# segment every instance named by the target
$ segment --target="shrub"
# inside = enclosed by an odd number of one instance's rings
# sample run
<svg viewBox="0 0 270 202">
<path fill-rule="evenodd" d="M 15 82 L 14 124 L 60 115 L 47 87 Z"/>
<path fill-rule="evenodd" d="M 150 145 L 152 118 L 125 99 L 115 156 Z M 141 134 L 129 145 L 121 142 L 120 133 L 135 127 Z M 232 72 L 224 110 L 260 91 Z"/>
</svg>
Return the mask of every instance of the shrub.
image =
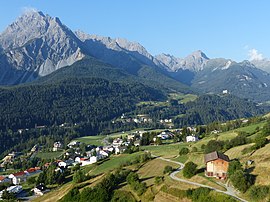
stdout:
<svg viewBox="0 0 270 202">
<path fill-rule="evenodd" d="M 253 186 L 249 189 L 248 194 L 252 200 L 262 200 L 267 197 L 269 192 L 269 188 L 268 186 L 264 186 L 260 185 L 261 186 Z"/>
<path fill-rule="evenodd" d="M 35 184 L 36 182 L 36 177 L 31 177 L 27 179 L 27 183 L 30 185 L 31 184 Z"/>
<path fill-rule="evenodd" d="M 189 198 L 191 198 L 193 202 L 194 201 L 207 201 L 205 200 L 209 197 L 210 199 L 209 194 L 211 190 L 209 188 L 199 187 L 201 188 L 194 189 L 188 192 Z"/>
<path fill-rule="evenodd" d="M 192 162 L 187 162 L 189 163 L 186 163 L 184 168 L 183 169 L 183 173 L 184 177 L 189 178 L 190 178 L 196 174 L 197 170 L 197 168 L 196 170 L 197 166 L 196 164 Z"/>
<path fill-rule="evenodd" d="M 86 180 L 86 177 L 84 173 L 80 170 L 79 170 L 75 172 L 73 176 L 73 182 L 78 183 L 82 182 Z"/>
<path fill-rule="evenodd" d="M 161 189 L 161 191 L 171 195 L 180 198 L 178 199 L 182 199 L 186 197 L 187 197 L 187 193 L 186 190 L 182 190 L 177 188 L 168 187 L 167 185 L 163 185 Z"/>
<path fill-rule="evenodd" d="M 205 147 L 205 152 L 206 154 L 209 153 L 216 151 L 220 151 L 222 150 L 224 146 L 224 142 L 223 141 L 211 140 L 210 140 Z"/>
<path fill-rule="evenodd" d="M 192 152 L 198 152 L 198 148 L 196 147 L 192 147 Z"/>
<path fill-rule="evenodd" d="M 234 174 L 237 170 L 243 170 L 242 167 L 241 162 L 240 164 L 239 160 L 234 160 L 229 163 L 228 174 L 230 176 Z"/>
<path fill-rule="evenodd" d="M 111 202 L 136 202 L 136 200 L 130 192 L 120 190 L 116 190 L 113 195 L 112 200 L 111 198 Z"/>
<path fill-rule="evenodd" d="M 142 195 L 146 190 L 147 189 L 146 184 L 145 182 L 142 183 L 138 181 L 134 183 L 133 188 L 137 193 L 138 195 Z"/>
<path fill-rule="evenodd" d="M 181 148 L 179 152 L 179 154 L 180 156 L 185 155 L 189 153 L 189 149 L 185 147 L 183 148 Z"/>
<path fill-rule="evenodd" d="M 172 166 L 167 166 L 169 165 L 165 166 L 163 173 L 166 174 L 167 173 L 171 173 L 173 170 Z"/>
<path fill-rule="evenodd" d="M 158 185 L 162 183 L 164 179 L 164 177 L 162 176 L 156 176 L 155 179 L 155 184 Z"/>
<path fill-rule="evenodd" d="M 244 193 L 245 192 L 246 192 L 250 185 L 250 182 L 248 181 L 248 177 L 242 170 L 238 170 L 230 176 L 230 179 L 234 187 L 240 191 Z"/>
<path fill-rule="evenodd" d="M 255 140 L 255 144 L 254 147 L 253 145 L 254 149 L 258 149 L 264 147 L 266 145 L 267 141 L 268 140 L 264 137 L 257 137 Z"/>
<path fill-rule="evenodd" d="M 131 172 L 130 172 L 126 179 L 127 183 L 129 184 L 133 184 L 134 182 L 139 181 L 139 178 L 137 173 Z"/>
</svg>

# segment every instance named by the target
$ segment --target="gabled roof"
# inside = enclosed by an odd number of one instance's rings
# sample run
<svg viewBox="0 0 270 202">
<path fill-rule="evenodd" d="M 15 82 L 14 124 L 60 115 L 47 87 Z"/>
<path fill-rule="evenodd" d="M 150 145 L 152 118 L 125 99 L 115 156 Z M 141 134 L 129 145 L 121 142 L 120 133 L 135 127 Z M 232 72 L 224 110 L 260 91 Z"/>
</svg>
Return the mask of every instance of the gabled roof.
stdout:
<svg viewBox="0 0 270 202">
<path fill-rule="evenodd" d="M 30 173 L 36 172 L 36 169 L 34 168 L 30 168 L 26 170 L 29 174 Z"/>
<path fill-rule="evenodd" d="M 27 174 L 23 171 L 22 171 L 12 174 L 16 177 L 23 176 Z"/>
<path fill-rule="evenodd" d="M 209 153 L 205 155 L 205 163 L 209 162 L 210 161 L 216 160 L 217 159 L 221 159 L 228 162 L 230 161 L 228 156 L 220 152 L 215 151 L 210 153 Z"/>
<path fill-rule="evenodd" d="M 0 176 L 0 181 L 4 180 L 6 177 L 4 176 Z"/>
</svg>

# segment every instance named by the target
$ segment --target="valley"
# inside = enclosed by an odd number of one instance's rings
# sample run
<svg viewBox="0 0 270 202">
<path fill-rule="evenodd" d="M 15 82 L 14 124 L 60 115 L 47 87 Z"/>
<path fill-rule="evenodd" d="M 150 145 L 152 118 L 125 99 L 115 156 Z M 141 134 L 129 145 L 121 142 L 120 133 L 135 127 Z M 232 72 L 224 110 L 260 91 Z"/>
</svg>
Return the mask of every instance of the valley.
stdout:
<svg viewBox="0 0 270 202">
<path fill-rule="evenodd" d="M 33 9 L 28 9 L 4 30 L 0 35 L 0 197 L 4 201 L 83 202 L 87 201 L 108 202 L 133 202 L 140 201 L 169 202 L 173 201 L 192 202 L 208 201 L 213 202 L 224 201 L 228 202 L 243 201 L 265 202 L 270 200 L 270 183 L 269 178 L 270 166 L 270 62 L 255 50 L 249 53 L 258 54 L 248 60 L 239 61 L 223 58 L 210 58 L 200 49 L 182 58 L 166 53 L 152 54 L 140 43 L 122 38 L 97 35 L 69 28 L 58 18 Z"/>
<path fill-rule="evenodd" d="M 198 126 L 200 131 L 189 128 L 187 132 L 191 134 L 195 132 L 200 139 L 194 142 L 179 141 L 176 137 L 187 136 L 185 128 L 171 130 L 172 136 L 166 136 L 168 140 L 160 134 L 166 134 L 163 129 L 153 130 L 137 129 L 137 130 L 118 133 L 106 136 L 93 136 L 78 138 L 70 142 L 67 150 L 62 150 L 62 145 L 58 150 L 62 152 L 51 151 L 46 153 L 42 147 L 38 147 L 36 157 L 45 162 L 52 161 L 51 166 L 56 164 L 52 162 L 64 162 L 70 161 L 72 156 L 77 157 L 72 153 L 76 147 L 82 152 L 93 151 L 92 147 L 109 149 L 111 144 L 114 149 L 120 147 L 129 149 L 116 154 L 112 153 L 107 157 L 89 165 L 78 166 L 77 164 L 71 169 L 71 173 L 67 175 L 65 180 L 58 185 L 48 186 L 51 190 L 43 196 L 35 198 L 34 201 L 48 201 L 57 200 L 66 201 L 68 197 L 75 197 L 74 195 L 66 196 L 71 190 L 77 189 L 86 191 L 89 186 L 93 188 L 111 173 L 119 172 L 119 170 L 129 170 L 138 174 L 141 183 L 145 183 L 143 194 L 138 194 L 131 189 L 130 185 L 124 183 L 121 187 L 116 186 L 118 195 L 112 197 L 126 197 L 124 193 L 131 193 L 133 198 L 128 200 L 157 201 L 161 200 L 168 201 L 174 200 L 193 201 L 192 196 L 187 195 L 186 190 L 196 190 L 198 185 L 212 189 L 217 189 L 219 192 L 210 191 L 216 199 L 227 197 L 231 201 L 239 200 L 242 201 L 252 201 L 255 187 L 269 186 L 267 175 L 265 176 L 269 158 L 267 153 L 269 144 L 268 141 L 259 147 L 254 147 L 258 138 L 264 137 L 269 138 L 269 119 L 262 117 L 248 119 L 236 120 L 223 123 L 212 123 L 206 126 Z M 204 176 L 204 171 L 205 167 L 204 158 L 205 152 L 208 147 L 212 150 L 217 150 L 225 152 L 231 160 L 238 159 L 243 167 L 250 174 L 256 176 L 256 180 L 249 190 L 244 193 L 237 191 L 232 186 L 230 180 L 221 180 L 213 178 L 208 178 Z M 189 179 L 183 176 L 183 166 L 188 162 L 194 162 L 197 166 L 197 173 Z M 87 177 L 80 183 L 76 182 L 74 177 L 77 172 L 75 166 Z M 233 196 L 231 198 L 220 193 L 226 191 L 226 185 L 235 191 L 226 193 Z M 162 136 L 162 140 L 158 142 L 153 139 L 149 139 L 150 142 L 145 141 L 148 135 L 158 138 Z M 24 189 L 32 186 L 29 179 L 22 184 Z M 140 140 L 136 150 L 136 146 L 124 146 L 127 142 L 132 141 L 131 145 L 136 144 Z M 165 167 L 172 169 L 171 175 L 166 174 Z M 188 153 L 184 154 L 180 153 L 183 148 L 188 148 Z M 172 172 L 179 167 L 179 163 L 182 168 L 179 172 Z M 148 154 L 152 155 L 144 158 L 141 157 Z M 39 180 L 38 173 L 34 178 Z M 223 144 L 222 149 L 217 143 Z M 238 138 L 245 138 L 244 142 Z M 233 144 L 240 146 L 229 146 Z M 50 153 L 58 156 L 52 155 L 49 158 Z M 228 128 L 229 124 L 233 129 Z M 201 131 L 210 131 L 205 133 Z M 75 144 L 79 146 L 70 146 Z M 251 164 L 247 164 L 250 160 Z"/>
</svg>

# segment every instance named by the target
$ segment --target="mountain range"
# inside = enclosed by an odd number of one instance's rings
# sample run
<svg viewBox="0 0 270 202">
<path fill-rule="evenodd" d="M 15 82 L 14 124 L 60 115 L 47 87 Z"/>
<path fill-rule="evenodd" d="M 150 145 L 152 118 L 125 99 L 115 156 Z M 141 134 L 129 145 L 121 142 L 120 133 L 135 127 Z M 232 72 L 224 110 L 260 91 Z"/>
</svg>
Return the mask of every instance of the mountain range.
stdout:
<svg viewBox="0 0 270 202">
<path fill-rule="evenodd" d="M 69 71 L 57 71 L 65 67 L 73 66 L 72 75 L 80 74 L 74 67 L 78 61 L 85 61 L 79 64 L 91 66 L 91 71 L 87 73 L 100 76 L 98 77 L 107 78 L 112 77 L 117 80 L 126 80 L 130 79 L 148 86 L 167 92 L 198 93 L 222 93 L 223 89 L 232 94 L 258 102 L 264 102 L 269 101 L 270 93 L 270 63 L 268 60 L 258 61 L 244 61 L 239 63 L 231 60 L 222 58 L 216 59 L 210 59 L 200 50 L 194 52 L 184 58 L 178 58 L 169 54 L 162 54 L 155 56 L 151 55 L 142 45 L 136 42 L 131 42 L 125 39 L 118 38 L 114 39 L 113 38 L 87 34 L 81 31 L 74 32 L 62 23 L 58 18 L 54 18 L 37 11 L 30 11 L 25 13 L 3 31 L 0 35 L 0 85 L 12 85 L 33 82 L 45 82 L 54 78 L 60 79 L 63 75 L 67 76 Z M 107 74 L 108 71 L 116 73 L 114 76 Z M 97 68 L 97 63 L 104 68 Z"/>
</svg>

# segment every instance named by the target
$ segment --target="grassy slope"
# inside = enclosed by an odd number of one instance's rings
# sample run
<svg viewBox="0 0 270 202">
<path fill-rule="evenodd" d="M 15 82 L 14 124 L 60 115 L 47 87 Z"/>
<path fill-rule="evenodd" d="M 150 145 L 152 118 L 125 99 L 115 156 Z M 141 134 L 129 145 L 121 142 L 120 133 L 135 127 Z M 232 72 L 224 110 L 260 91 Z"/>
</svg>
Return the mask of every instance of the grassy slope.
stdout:
<svg viewBox="0 0 270 202">
<path fill-rule="evenodd" d="M 122 164 L 132 160 L 137 156 L 143 153 L 144 152 L 135 152 L 137 153 L 129 154 L 122 154 L 115 156 L 110 157 L 110 159 L 106 160 L 101 164 L 96 167 L 92 170 L 90 172 L 91 175 L 97 175 L 99 174 L 108 172 L 114 170 L 116 168 L 120 167 Z"/>
<path fill-rule="evenodd" d="M 154 154 L 160 156 L 173 159 L 182 162 L 192 161 L 199 165 L 200 168 L 204 166 L 203 158 L 204 154 L 200 151 L 200 145 L 205 144 L 212 139 L 227 140 L 236 137 L 237 135 L 236 131 L 243 131 L 251 133 L 254 132 L 257 127 L 261 127 L 266 123 L 264 123 L 254 124 L 250 126 L 240 128 L 235 130 L 222 133 L 217 136 L 211 135 L 200 141 L 195 143 L 186 143 L 166 144 L 159 146 L 144 146 L 143 149 L 150 151 Z M 121 189 L 127 191 L 131 191 L 135 198 L 143 201 L 147 201 L 149 196 L 150 197 L 156 196 L 154 201 L 178 201 L 180 200 L 161 191 L 159 186 L 154 185 L 154 180 L 155 176 L 162 176 L 164 167 L 168 164 L 176 169 L 177 165 L 157 159 L 153 159 L 139 168 L 138 173 L 141 179 L 146 182 L 149 189 L 144 195 L 139 197 L 132 191 L 128 185 L 124 184 Z M 269 144 L 262 148 L 251 154 L 242 155 L 241 151 L 246 147 L 253 145 L 249 144 L 233 148 L 227 151 L 226 153 L 231 159 L 235 158 L 239 158 L 242 162 L 246 162 L 246 160 L 251 159 L 255 161 L 255 168 L 252 173 L 258 175 L 256 179 L 256 184 L 270 184 L 270 178 L 268 174 L 270 171 L 270 144 Z M 86 167 L 83 169 L 90 170 L 90 175 L 97 175 L 108 172 L 118 167 L 123 163 L 132 159 L 137 155 L 141 154 L 141 152 L 137 153 L 131 154 L 122 154 L 117 156 L 113 156 L 108 160 L 99 165 L 95 165 L 90 167 Z M 70 182 L 60 188 L 40 198 L 33 200 L 36 201 L 55 201 L 63 196 L 71 187 Z M 165 176 L 163 183 L 171 187 L 182 189 L 197 188 L 194 186 L 172 180 L 169 176 Z M 224 189 L 216 183 L 214 179 L 205 178 L 201 173 L 190 180 L 206 184 L 220 189 Z M 196 146 L 199 150 L 198 152 L 190 152 L 188 155 L 179 157 L 178 154 L 180 148 L 185 147 L 191 148 Z M 97 140 L 91 137 L 90 141 Z M 182 173 L 177 174 L 182 178 Z M 183 201 L 190 201 L 187 199 L 183 199 Z M 136 169 L 136 167 L 132 166 Z"/>
</svg>

